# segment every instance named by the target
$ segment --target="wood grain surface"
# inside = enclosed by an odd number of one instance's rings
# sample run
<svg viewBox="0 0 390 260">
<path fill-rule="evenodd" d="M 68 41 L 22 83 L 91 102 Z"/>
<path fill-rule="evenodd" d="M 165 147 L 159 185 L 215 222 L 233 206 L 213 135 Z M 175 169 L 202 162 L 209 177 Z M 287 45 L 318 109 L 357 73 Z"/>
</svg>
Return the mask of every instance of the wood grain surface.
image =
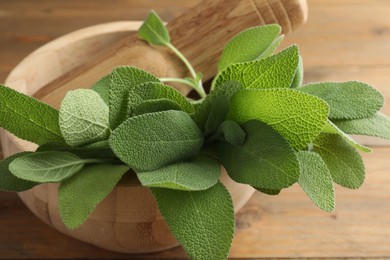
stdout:
<svg viewBox="0 0 390 260">
<path fill-rule="evenodd" d="M 363 155 L 367 170 L 366 182 L 360 190 L 348 190 L 336 186 L 337 210 L 330 214 L 324 213 L 317 209 L 297 186 L 282 192 L 280 196 L 271 197 L 257 193 L 237 216 L 236 231 L 230 256 L 234 258 L 367 258 L 390 258 L 390 165 L 388 161 L 390 154 L 390 147 L 375 148 L 374 154 Z M 309 0 L 309 21 L 303 28 L 286 38 L 284 47 L 291 43 L 298 43 L 304 60 L 306 70 L 305 81 L 318 81 L 361 80 L 373 85 L 385 93 L 387 104 L 384 111 L 390 115 L 390 89 L 388 85 L 390 74 L 390 0 Z M 24 56 L 43 44 L 63 34 L 88 26 L 104 22 L 144 18 L 150 8 L 156 9 L 164 19 L 168 20 L 198 2 L 187 0 L 178 1 L 172 0 L 157 1 L 147 0 L 122 0 L 104 1 L 86 0 L 82 1 L 20 0 L 14 1 L 0 0 L 0 82 L 4 81 L 7 74 Z M 184 258 L 185 254 L 180 247 L 162 253 L 138 256 L 117 254 L 98 249 L 67 237 L 48 227 L 30 213 L 15 194 L 0 192 L 0 258 L 6 259 L 31 258 L 39 259 L 48 258 L 78 258 L 105 259 L 116 258 L 161 259 Z"/>
</svg>

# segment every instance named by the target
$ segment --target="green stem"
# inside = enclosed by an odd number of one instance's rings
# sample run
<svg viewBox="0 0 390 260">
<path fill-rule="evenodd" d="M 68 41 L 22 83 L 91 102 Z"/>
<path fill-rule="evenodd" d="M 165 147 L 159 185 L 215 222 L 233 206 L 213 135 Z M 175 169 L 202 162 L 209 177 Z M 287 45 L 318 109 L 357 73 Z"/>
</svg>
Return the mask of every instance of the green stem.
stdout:
<svg viewBox="0 0 390 260">
<path fill-rule="evenodd" d="M 197 86 L 189 81 L 184 79 L 178 78 L 160 78 L 160 81 L 164 83 L 168 82 L 172 82 L 181 83 L 191 87 L 192 88 L 199 94 L 202 99 L 206 97 L 206 94 L 202 86 Z"/>
<path fill-rule="evenodd" d="M 179 50 L 175 48 L 172 44 L 168 43 L 167 46 L 169 48 L 179 57 L 186 66 L 190 72 L 192 77 L 195 79 L 197 76 L 195 71 L 191 64 L 189 62 Z"/>
</svg>

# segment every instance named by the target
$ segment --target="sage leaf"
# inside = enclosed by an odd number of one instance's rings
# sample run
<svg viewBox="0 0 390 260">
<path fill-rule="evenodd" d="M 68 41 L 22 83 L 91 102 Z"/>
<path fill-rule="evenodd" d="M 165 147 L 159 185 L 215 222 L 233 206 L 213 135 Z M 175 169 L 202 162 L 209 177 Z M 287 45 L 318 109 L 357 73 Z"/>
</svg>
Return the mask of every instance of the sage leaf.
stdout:
<svg viewBox="0 0 390 260">
<path fill-rule="evenodd" d="M 50 106 L 35 99 L 29 96 L 25 95 L 3 85 L 0 85 L 0 126 L 20 138 L 40 145 L 49 142 L 58 143 L 60 144 L 64 142 L 59 126 L 58 119 L 59 118 L 58 111 Z"/>
<path fill-rule="evenodd" d="M 153 9 L 149 14 L 147 18 L 145 20 L 142 26 L 139 28 L 138 33 L 139 38 L 140 38 L 146 41 L 151 44 L 164 46 L 170 43 L 170 38 L 169 33 L 162 20 L 161 19 Z"/>
<path fill-rule="evenodd" d="M 303 81 L 304 69 L 303 64 L 303 60 L 301 56 L 299 56 L 299 60 L 297 69 L 292 83 L 290 87 L 293 88 L 297 88 L 301 87 Z"/>
<path fill-rule="evenodd" d="M 232 201 L 229 192 L 220 182 L 209 189 L 202 191 L 181 191 L 159 188 L 153 188 L 151 189 L 156 200 L 160 211 L 170 230 L 183 247 L 190 259 L 209 259 L 218 260 L 227 259 L 229 252 L 234 232 L 234 210 Z"/>
<path fill-rule="evenodd" d="M 179 110 L 182 110 L 188 113 L 193 113 L 194 109 L 193 105 L 189 102 L 185 96 L 184 96 L 178 91 L 172 87 L 158 82 L 150 82 L 141 84 L 129 90 L 128 95 L 128 114 L 134 117 L 134 109 L 140 105 L 141 103 L 146 101 L 153 102 L 148 100 L 167 99 L 176 103 L 180 106 Z"/>
<path fill-rule="evenodd" d="M 109 105 L 109 93 L 111 78 L 111 74 L 109 74 L 102 78 L 93 85 L 92 88 L 95 92 L 97 92 L 107 105 Z"/>
<path fill-rule="evenodd" d="M 216 132 L 221 123 L 225 120 L 229 111 L 229 100 L 230 100 L 228 96 L 223 95 L 219 95 L 214 99 L 210 109 L 209 115 L 205 124 L 205 130 L 204 134 L 207 135 Z"/>
<path fill-rule="evenodd" d="M 257 59 L 257 60 L 261 59 L 266 58 L 272 55 L 277 48 L 283 40 L 284 39 L 284 35 L 280 35 L 269 45 L 267 49 L 262 52 Z"/>
<path fill-rule="evenodd" d="M 332 212 L 335 207 L 335 197 L 334 192 L 333 181 L 331 175 L 327 166 L 323 160 L 322 160 L 321 156 L 313 152 L 301 151 L 296 154 L 300 164 L 300 176 L 298 182 L 302 188 L 309 197 L 315 204 L 319 208 L 327 212 Z"/>
<path fill-rule="evenodd" d="M 253 187 L 257 190 L 262 193 L 267 194 L 265 195 L 275 196 L 280 194 L 281 190 L 269 189 L 255 187 Z"/>
<path fill-rule="evenodd" d="M 141 172 L 137 172 L 138 178 L 143 186 L 148 187 L 166 188 L 171 189 L 191 191 L 204 190 L 208 189 L 216 184 L 220 177 L 220 171 L 221 173 L 220 165 L 217 161 L 209 157 L 203 156 L 199 156 L 191 160 L 169 165 L 153 171 Z"/>
<path fill-rule="evenodd" d="M 113 131 L 109 140 L 110 146 L 118 158 L 136 170 L 141 171 L 145 171 L 154 170 L 172 163 L 193 157 L 198 154 L 203 144 L 203 138 L 202 133 L 186 112 L 170 110 L 161 112 L 146 114 L 130 118 L 120 125 L 117 129 Z"/>
<path fill-rule="evenodd" d="M 369 153 L 370 152 L 373 150 L 356 142 L 354 139 L 344 132 L 329 120 L 328 121 L 325 125 L 322 131 L 323 132 L 325 133 L 338 134 L 346 141 L 355 148 L 361 151 Z"/>
<path fill-rule="evenodd" d="M 238 91 L 231 99 L 230 110 L 228 118 L 239 123 L 243 123 L 252 119 L 257 119 L 271 126 L 281 134 L 295 149 L 299 150 L 306 147 L 310 143 L 318 136 L 327 121 L 328 113 L 329 108 L 327 104 L 319 98 L 290 89 L 265 89 L 261 90 L 253 89 Z"/>
<path fill-rule="evenodd" d="M 111 128 L 114 129 L 125 120 L 129 117 L 129 91 L 133 88 L 143 83 L 150 82 L 160 82 L 155 76 L 135 67 L 124 66 L 122 67 L 116 67 L 112 73 L 109 94 L 109 119 Z"/>
<path fill-rule="evenodd" d="M 93 164 L 85 167 L 77 174 L 66 180 L 61 183 L 58 192 L 58 206 L 61 218 L 66 227 L 70 229 L 77 229 L 81 224 L 85 222 L 96 207 L 114 188 L 122 177 L 122 176 L 131 168 L 125 165 L 116 164 Z"/>
<path fill-rule="evenodd" d="M 367 84 L 355 81 L 348 81 L 350 82 L 337 83 L 333 82 L 315 83 L 304 86 L 298 90 L 312 95 L 314 95 L 322 99 L 328 103 L 330 108 L 330 112 L 329 119 L 355 119 L 362 118 L 374 115 L 384 104 L 384 99 L 381 93 L 374 88 Z"/>
<path fill-rule="evenodd" d="M 216 86 L 220 85 L 228 81 L 236 81 L 242 84 L 246 88 L 264 89 L 275 88 L 289 88 L 294 78 L 297 69 L 299 58 L 298 47 L 294 45 L 292 47 L 288 48 L 277 54 L 267 58 L 251 62 L 234 64 L 226 68 L 218 77 L 216 82 Z"/>
<path fill-rule="evenodd" d="M 181 106 L 176 102 L 169 99 L 163 98 L 159 99 L 157 99 L 147 100 L 143 101 L 137 105 L 133 111 L 132 116 L 142 115 L 142 114 L 158 112 L 170 110 L 182 110 Z"/>
<path fill-rule="evenodd" d="M 11 156 L 5 159 L 0 162 L 0 190 L 12 192 L 20 192 L 28 190 L 39 184 L 39 183 L 28 181 L 21 179 L 20 179 L 13 175 L 9 169 L 9 166 L 11 162 L 17 158 L 25 156 L 29 154 L 31 154 L 31 152 L 23 152 Z"/>
<path fill-rule="evenodd" d="M 225 141 L 233 145 L 240 145 L 244 144 L 246 135 L 244 131 L 241 127 L 240 125 L 235 122 L 230 120 L 225 120 L 219 127 L 217 133 L 221 133 L 222 134 Z"/>
<path fill-rule="evenodd" d="M 18 178 L 29 181 L 40 183 L 53 183 L 60 182 L 71 177 L 82 169 L 86 161 L 75 155 L 67 152 L 61 152 L 52 151 L 48 152 L 42 152 L 29 154 L 22 157 L 17 158 L 10 163 L 9 170 Z"/>
<path fill-rule="evenodd" d="M 366 118 L 347 120 L 348 119 L 342 120 L 333 120 L 334 124 L 343 131 L 349 134 L 364 135 L 378 137 L 386 139 L 390 139 L 390 119 L 382 113 L 378 112 L 378 113 Z"/>
<path fill-rule="evenodd" d="M 98 93 L 95 92 L 89 89 L 79 89 L 68 92 L 61 104 L 60 111 L 60 115 L 59 119 L 61 132 L 67 144 L 71 146 L 77 146 L 107 139 L 110 133 L 109 120 L 109 114 L 108 107 Z"/>
<path fill-rule="evenodd" d="M 313 143 L 313 151 L 320 155 L 326 164 L 332 176 L 333 181 L 344 187 L 352 189 L 357 189 L 363 184 L 365 176 L 365 171 L 362 159 L 359 153 L 344 140 L 341 136 L 334 134 L 321 134 Z"/>
<path fill-rule="evenodd" d="M 216 99 L 220 96 L 225 96 L 229 99 L 238 91 L 244 89 L 240 83 L 232 81 L 228 81 L 218 86 L 209 93 L 200 105 L 197 105 L 195 112 L 192 116 L 193 119 L 200 129 L 204 130 L 206 122 L 209 117 L 210 112 Z"/>
<path fill-rule="evenodd" d="M 281 32 L 281 27 L 276 24 L 268 25 L 250 28 L 241 32 L 232 38 L 225 47 L 219 62 L 218 66 L 218 70 L 222 71 L 232 64 L 252 61 L 255 60 L 265 52 L 270 47 Z"/>
<path fill-rule="evenodd" d="M 290 144 L 277 132 L 270 126 L 262 122 L 255 120 L 251 120 L 242 125 L 247 137 L 245 143 L 241 146 L 235 146 L 228 143 L 221 143 L 218 148 L 218 153 L 220 160 L 231 178 L 235 181 L 241 183 L 248 184 L 254 187 L 261 187 L 267 189 L 273 189 L 277 190 L 288 187 L 299 180 L 299 164 L 294 151 Z"/>
</svg>

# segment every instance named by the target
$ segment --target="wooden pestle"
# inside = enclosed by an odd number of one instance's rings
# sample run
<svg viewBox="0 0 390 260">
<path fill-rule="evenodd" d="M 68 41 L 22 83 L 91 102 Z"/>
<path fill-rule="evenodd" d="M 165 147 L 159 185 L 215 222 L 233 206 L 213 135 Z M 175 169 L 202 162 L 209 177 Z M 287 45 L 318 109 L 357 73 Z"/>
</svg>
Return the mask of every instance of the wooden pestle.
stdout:
<svg viewBox="0 0 390 260">
<path fill-rule="evenodd" d="M 217 67 L 217 62 L 227 42 L 235 35 L 248 27 L 273 23 L 279 23 L 282 27 L 284 33 L 289 33 L 304 23 L 307 18 L 307 5 L 306 0 L 204 0 L 180 16 L 168 23 L 168 29 L 170 33 L 172 42 L 187 58 L 198 72 L 202 72 L 206 81 L 215 75 Z M 139 39 L 134 34 L 113 44 L 96 54 L 93 60 L 74 69 L 46 85 L 33 96 L 57 108 L 67 91 L 79 88 L 89 88 L 100 78 L 110 73 L 116 66 L 127 65 L 136 66 L 152 73 L 159 77 L 177 77 L 182 78 L 188 76 L 188 71 L 179 59 L 167 48 L 152 46 Z M 183 86 L 177 86 L 183 94 L 187 94 L 189 89 Z"/>
</svg>

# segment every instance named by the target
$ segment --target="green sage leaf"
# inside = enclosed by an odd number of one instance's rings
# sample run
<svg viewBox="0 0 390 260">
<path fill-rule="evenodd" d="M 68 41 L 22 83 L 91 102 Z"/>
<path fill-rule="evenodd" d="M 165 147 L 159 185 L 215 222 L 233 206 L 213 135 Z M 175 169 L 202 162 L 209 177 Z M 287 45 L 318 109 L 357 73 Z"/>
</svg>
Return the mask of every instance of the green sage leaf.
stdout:
<svg viewBox="0 0 390 260">
<path fill-rule="evenodd" d="M 218 77 L 216 82 L 216 86 L 220 85 L 228 81 L 236 81 L 242 84 L 246 88 L 264 89 L 275 88 L 289 88 L 294 78 L 297 69 L 299 58 L 298 47 L 294 45 L 292 47 L 288 48 L 277 54 L 267 58 L 251 62 L 234 64 L 225 69 Z"/>
<path fill-rule="evenodd" d="M 262 193 L 267 194 L 265 195 L 275 196 L 280 194 L 281 190 L 271 189 L 267 189 L 263 188 L 253 187 L 257 190 Z"/>
<path fill-rule="evenodd" d="M 130 167 L 124 165 L 106 164 L 95 164 L 84 167 L 79 173 L 64 181 L 61 184 L 58 191 L 58 205 L 61 218 L 66 227 L 70 229 L 75 229 L 85 222 L 98 204 L 110 193 L 122 177 L 130 168 Z"/>
<path fill-rule="evenodd" d="M 17 158 L 10 163 L 9 170 L 18 178 L 29 181 L 40 183 L 51 183 L 60 182 L 71 177 L 82 169 L 86 161 L 75 155 L 67 152 L 60 152 L 53 151 L 49 152 L 42 152 L 29 154 L 22 157 Z"/>
<path fill-rule="evenodd" d="M 334 134 L 322 134 L 313 142 L 313 151 L 320 155 L 326 164 L 332 176 L 333 181 L 342 186 L 347 188 L 356 189 L 360 187 L 363 184 L 365 176 L 365 171 L 362 159 L 359 153 L 344 140 L 341 136 Z"/>
<path fill-rule="evenodd" d="M 160 45 L 164 46 L 170 43 L 170 38 L 169 33 L 162 20 L 161 19 L 153 9 L 149 14 L 147 18 L 145 20 L 143 24 L 139 29 L 138 32 L 138 36 L 142 39 L 152 44 L 156 45 Z"/>
<path fill-rule="evenodd" d="M 205 129 L 204 134 L 207 135 L 216 132 L 221 123 L 225 120 L 229 111 L 230 104 L 229 100 L 230 98 L 224 95 L 220 95 L 213 99 L 213 102 L 210 109 L 209 115 L 205 124 Z"/>
<path fill-rule="evenodd" d="M 231 39 L 226 46 L 219 61 L 218 68 L 219 71 L 223 71 L 225 69 L 229 66 L 236 63 L 249 62 L 255 60 L 265 52 L 270 47 L 281 32 L 281 27 L 275 23 L 270 25 L 261 26 L 257 27 L 253 27 L 243 31 L 238 34 Z"/>
<path fill-rule="evenodd" d="M 0 85 L 0 126 L 20 138 L 37 144 L 39 145 L 50 142 L 62 144 L 64 140 L 61 134 L 58 121 L 59 116 L 58 111 L 50 106 L 35 99 L 29 96 L 25 95 L 5 86 Z"/>
<path fill-rule="evenodd" d="M 261 90 L 250 89 L 237 92 L 231 99 L 230 110 L 228 118 L 239 123 L 243 123 L 249 120 L 254 119 L 262 121 L 271 126 L 281 134 L 292 146 L 298 150 L 304 148 L 318 136 L 327 121 L 328 113 L 328 105 L 319 98 L 290 89 L 273 89 Z"/>
<path fill-rule="evenodd" d="M 109 93 L 111 78 L 111 74 L 109 74 L 102 78 L 93 85 L 92 88 L 95 92 L 97 92 L 107 105 L 109 105 Z"/>
<path fill-rule="evenodd" d="M 384 104 L 384 99 L 381 93 L 369 85 L 361 82 L 349 81 L 350 82 L 337 83 L 333 82 L 315 83 L 303 86 L 299 91 L 317 96 L 325 101 L 329 104 L 330 110 L 329 119 L 355 119 L 362 118 L 374 115 Z"/>
<path fill-rule="evenodd" d="M 299 164 L 294 151 L 290 144 L 277 132 L 270 126 L 259 121 L 253 120 L 245 123 L 242 126 L 247 136 L 246 141 L 242 146 L 235 146 L 228 143 L 220 143 L 218 153 L 220 160 L 231 178 L 237 182 L 251 185 L 251 186 L 277 190 L 288 187 L 299 180 Z"/>
<path fill-rule="evenodd" d="M 98 93 L 95 92 L 89 89 L 78 89 L 73 91 L 68 92 L 61 104 L 60 113 L 60 117 L 59 119 L 61 132 L 64 137 L 67 144 L 71 146 L 77 146 L 107 139 L 110 133 L 109 120 L 109 112 L 108 107 Z"/>
<path fill-rule="evenodd" d="M 110 146 L 116 155 L 124 162 L 134 169 L 141 171 L 145 171 L 154 170 L 172 163 L 182 160 L 190 158 L 198 154 L 203 142 L 203 138 L 202 133 L 186 112 L 172 110 L 168 111 L 146 114 L 130 118 L 114 130 L 109 140 Z"/>
<path fill-rule="evenodd" d="M 159 82 L 159 79 L 152 75 L 140 69 L 134 67 L 125 66 L 121 67 L 116 67 L 112 73 L 109 94 L 109 119 L 111 128 L 114 129 L 127 119 L 129 115 L 129 96 L 131 96 L 129 93 L 130 90 L 140 84 L 148 82 Z"/>
<path fill-rule="evenodd" d="M 246 135 L 244 131 L 241 127 L 240 125 L 235 122 L 230 120 L 225 120 L 220 126 L 217 132 L 222 134 L 225 141 L 233 145 L 240 145 L 244 144 Z"/>
<path fill-rule="evenodd" d="M 231 244 L 234 232 L 234 210 L 232 201 L 229 192 L 220 182 L 209 189 L 202 191 L 181 191 L 159 188 L 152 188 L 153 195 L 155 196 L 158 206 L 163 217 L 175 237 L 183 247 L 190 259 L 209 259 L 218 260 L 227 259 Z"/>
<path fill-rule="evenodd" d="M 28 190 L 39 184 L 39 183 L 28 181 L 21 179 L 17 178 L 16 176 L 12 174 L 9 168 L 10 163 L 14 161 L 17 158 L 25 156 L 29 154 L 31 154 L 31 152 L 23 152 L 11 156 L 5 159 L 0 162 L 0 190 L 12 192 L 21 192 L 27 190 Z"/>
<path fill-rule="evenodd" d="M 169 99 L 163 98 L 159 99 L 157 99 L 147 100 L 143 101 L 137 105 L 133 111 L 132 115 L 135 116 L 150 113 L 165 111 L 172 110 L 182 110 L 181 106 L 176 102 Z"/>
<path fill-rule="evenodd" d="M 220 171 L 221 173 L 220 165 L 217 161 L 209 157 L 203 156 L 199 156 L 191 160 L 169 165 L 153 171 L 143 172 L 137 172 L 137 175 L 142 185 L 146 187 L 151 187 L 164 188 L 189 191 L 204 190 L 208 189 L 216 184 L 220 177 Z"/>
<path fill-rule="evenodd" d="M 321 209 L 327 212 L 332 212 L 335 207 L 335 197 L 334 192 L 333 181 L 331 175 L 327 166 L 321 157 L 321 156 L 313 152 L 301 151 L 296 154 L 300 164 L 300 176 L 298 182 L 302 188 L 312 201 Z"/>
<path fill-rule="evenodd" d="M 290 87 L 291 88 L 298 88 L 302 86 L 303 78 L 304 73 L 303 60 L 301 56 L 299 56 L 299 60 L 297 69 L 292 83 Z"/>
<path fill-rule="evenodd" d="M 344 120 L 333 120 L 334 124 L 343 131 L 349 134 L 364 135 L 378 137 L 386 139 L 390 139 L 390 118 L 379 112 L 369 117 L 360 119 Z"/>
</svg>

